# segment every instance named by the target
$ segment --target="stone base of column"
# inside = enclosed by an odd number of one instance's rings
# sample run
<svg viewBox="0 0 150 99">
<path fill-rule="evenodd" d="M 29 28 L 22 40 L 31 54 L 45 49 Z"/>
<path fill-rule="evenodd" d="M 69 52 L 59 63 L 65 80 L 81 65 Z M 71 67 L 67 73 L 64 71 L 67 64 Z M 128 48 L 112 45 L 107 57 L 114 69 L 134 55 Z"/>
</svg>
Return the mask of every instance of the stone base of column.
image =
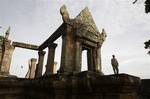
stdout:
<svg viewBox="0 0 150 99">
<path fill-rule="evenodd" d="M 16 78 L 18 77 L 14 75 L 10 75 L 9 73 L 4 72 L 0 72 L 0 78 L 7 77 Z"/>
<path fill-rule="evenodd" d="M 45 76 L 54 75 L 54 73 L 46 73 L 42 76 Z"/>
<path fill-rule="evenodd" d="M 53 95 L 56 97 L 51 99 L 59 99 L 63 97 L 63 99 L 68 99 L 65 97 L 69 97 L 69 99 L 139 99 L 140 95 L 138 94 L 138 90 L 140 87 L 141 82 L 140 78 L 126 74 L 108 75 L 102 75 L 99 73 L 88 71 L 78 73 L 76 72 L 68 74 L 60 74 L 50 75 L 42 76 L 44 77 L 39 79 L 48 79 L 53 82 L 53 86 L 54 90 L 51 92 L 55 93 Z"/>
<path fill-rule="evenodd" d="M 26 79 L 7 78 L 0 79 L 0 95 L 1 95 L 0 99 L 7 99 L 4 97 L 8 97 L 10 99 L 61 99 L 150 99 L 149 97 L 147 98 L 138 98 L 142 95 L 140 90 L 138 89 L 141 89 L 141 82 L 140 78 L 126 74 L 108 75 L 101 75 L 97 73 L 86 71 L 85 72 L 68 74 L 55 74 L 43 76 L 41 78 L 33 79 L 34 80 Z M 144 87 L 142 87 L 145 88 L 141 90 L 149 89 Z M 146 80 L 147 84 L 150 84 L 147 82 Z"/>
</svg>

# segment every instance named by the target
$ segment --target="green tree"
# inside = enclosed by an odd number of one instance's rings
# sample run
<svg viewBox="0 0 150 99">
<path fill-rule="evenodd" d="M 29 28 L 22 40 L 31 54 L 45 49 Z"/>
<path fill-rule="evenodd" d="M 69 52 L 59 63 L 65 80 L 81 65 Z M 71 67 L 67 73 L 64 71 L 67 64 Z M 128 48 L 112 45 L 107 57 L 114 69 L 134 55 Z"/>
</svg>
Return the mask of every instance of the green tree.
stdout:
<svg viewBox="0 0 150 99">
<path fill-rule="evenodd" d="M 149 13 L 150 11 L 150 0 L 145 0 L 145 13 Z M 145 47 L 145 49 L 149 49 L 148 53 L 150 56 L 150 40 L 149 40 L 145 42 L 144 41 Z M 139 0 L 136 0 L 132 3 L 134 4 Z"/>
<path fill-rule="evenodd" d="M 150 11 L 150 0 L 145 0 L 145 13 L 149 13 Z M 133 4 L 134 4 L 139 0 L 134 0 Z"/>
<path fill-rule="evenodd" d="M 148 13 L 150 12 L 150 0 L 146 0 L 145 3 L 145 12 Z"/>
<path fill-rule="evenodd" d="M 150 0 L 146 0 L 145 3 L 145 13 L 149 13 L 150 11 Z M 145 45 L 145 49 L 149 49 L 148 53 L 150 56 L 150 40 L 149 40 L 144 43 Z"/>
<path fill-rule="evenodd" d="M 144 43 L 145 45 L 145 49 L 149 49 L 148 54 L 150 54 L 150 40 L 149 40 Z"/>
</svg>

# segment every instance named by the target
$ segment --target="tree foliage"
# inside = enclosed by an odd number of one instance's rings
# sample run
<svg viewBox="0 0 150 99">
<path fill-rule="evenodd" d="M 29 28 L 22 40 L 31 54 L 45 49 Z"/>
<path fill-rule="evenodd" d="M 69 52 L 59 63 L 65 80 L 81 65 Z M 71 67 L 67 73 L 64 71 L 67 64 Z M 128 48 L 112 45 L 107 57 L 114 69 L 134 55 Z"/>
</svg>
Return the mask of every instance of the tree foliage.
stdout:
<svg viewBox="0 0 150 99">
<path fill-rule="evenodd" d="M 150 44 L 150 40 L 149 40 L 144 43 L 145 45 L 145 49 L 149 49 L 150 49 Z M 148 54 L 150 54 L 150 50 L 148 52 Z"/>
<path fill-rule="evenodd" d="M 150 0 L 145 0 L 145 13 L 149 13 L 150 11 Z M 150 56 L 150 40 L 149 40 L 145 42 L 144 41 L 145 47 L 145 49 L 149 49 L 148 53 Z M 139 0 L 136 0 L 132 3 L 134 4 Z"/>
<path fill-rule="evenodd" d="M 149 13 L 150 11 L 150 0 L 145 0 L 145 13 Z M 133 4 L 134 4 L 139 0 L 134 0 Z"/>
<path fill-rule="evenodd" d="M 149 13 L 150 11 L 150 0 L 146 0 L 145 3 L 145 13 Z M 150 54 L 150 40 L 149 40 L 144 43 L 145 45 L 145 49 L 149 49 L 148 54 Z"/>
<path fill-rule="evenodd" d="M 146 0 L 145 3 L 145 12 L 148 13 L 150 12 L 150 0 Z"/>
</svg>

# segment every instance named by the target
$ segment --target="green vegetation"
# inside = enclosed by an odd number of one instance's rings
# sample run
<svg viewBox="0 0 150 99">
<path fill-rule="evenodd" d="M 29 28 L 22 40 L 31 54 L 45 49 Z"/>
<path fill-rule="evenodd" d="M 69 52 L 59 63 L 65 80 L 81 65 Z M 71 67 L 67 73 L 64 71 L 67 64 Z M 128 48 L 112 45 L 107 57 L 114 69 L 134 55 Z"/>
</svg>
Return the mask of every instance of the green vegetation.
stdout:
<svg viewBox="0 0 150 99">
<path fill-rule="evenodd" d="M 149 13 L 150 11 L 150 0 L 145 0 L 145 13 Z M 134 0 L 133 4 L 134 4 L 139 0 Z"/>
<path fill-rule="evenodd" d="M 0 45 L 4 44 L 3 43 L 4 37 L 2 36 L 0 36 Z"/>
<path fill-rule="evenodd" d="M 150 11 L 150 0 L 146 0 L 145 3 L 145 13 L 149 13 Z M 145 46 L 145 50 L 146 49 L 150 49 L 150 41 L 149 39 L 148 41 L 144 42 Z M 148 52 L 148 54 L 150 54 L 150 50 Z"/>
<path fill-rule="evenodd" d="M 145 0 L 145 13 L 149 13 L 150 11 L 150 0 Z M 149 40 L 145 42 L 144 41 L 145 47 L 145 49 L 149 49 L 148 53 L 150 56 L 150 40 Z M 139 0 L 136 0 L 132 3 L 134 4 Z"/>
<path fill-rule="evenodd" d="M 150 40 L 149 40 L 144 43 L 145 45 L 145 49 L 149 49 L 150 49 L 150 44 Z M 148 52 L 148 54 L 150 54 L 150 50 Z"/>
<path fill-rule="evenodd" d="M 145 3 L 145 12 L 148 13 L 150 12 L 150 0 L 146 0 Z"/>
</svg>

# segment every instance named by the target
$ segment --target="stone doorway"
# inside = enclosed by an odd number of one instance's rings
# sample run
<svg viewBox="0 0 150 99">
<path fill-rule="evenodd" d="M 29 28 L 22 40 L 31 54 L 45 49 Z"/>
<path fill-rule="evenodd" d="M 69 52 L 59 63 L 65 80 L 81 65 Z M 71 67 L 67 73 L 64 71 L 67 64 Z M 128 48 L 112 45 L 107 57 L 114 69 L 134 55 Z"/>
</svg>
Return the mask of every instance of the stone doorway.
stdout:
<svg viewBox="0 0 150 99">
<path fill-rule="evenodd" d="M 83 50 L 82 53 L 82 57 L 81 61 L 82 59 L 81 64 L 81 71 L 87 71 L 88 70 L 87 57 L 87 50 Z"/>
<path fill-rule="evenodd" d="M 32 50 L 20 48 L 16 47 L 14 51 L 12 56 L 12 60 L 10 68 L 10 74 L 17 75 L 19 77 L 24 78 L 28 70 L 29 66 L 28 67 L 29 64 L 28 63 L 29 59 L 38 57 L 37 54 L 37 52 Z"/>
</svg>

